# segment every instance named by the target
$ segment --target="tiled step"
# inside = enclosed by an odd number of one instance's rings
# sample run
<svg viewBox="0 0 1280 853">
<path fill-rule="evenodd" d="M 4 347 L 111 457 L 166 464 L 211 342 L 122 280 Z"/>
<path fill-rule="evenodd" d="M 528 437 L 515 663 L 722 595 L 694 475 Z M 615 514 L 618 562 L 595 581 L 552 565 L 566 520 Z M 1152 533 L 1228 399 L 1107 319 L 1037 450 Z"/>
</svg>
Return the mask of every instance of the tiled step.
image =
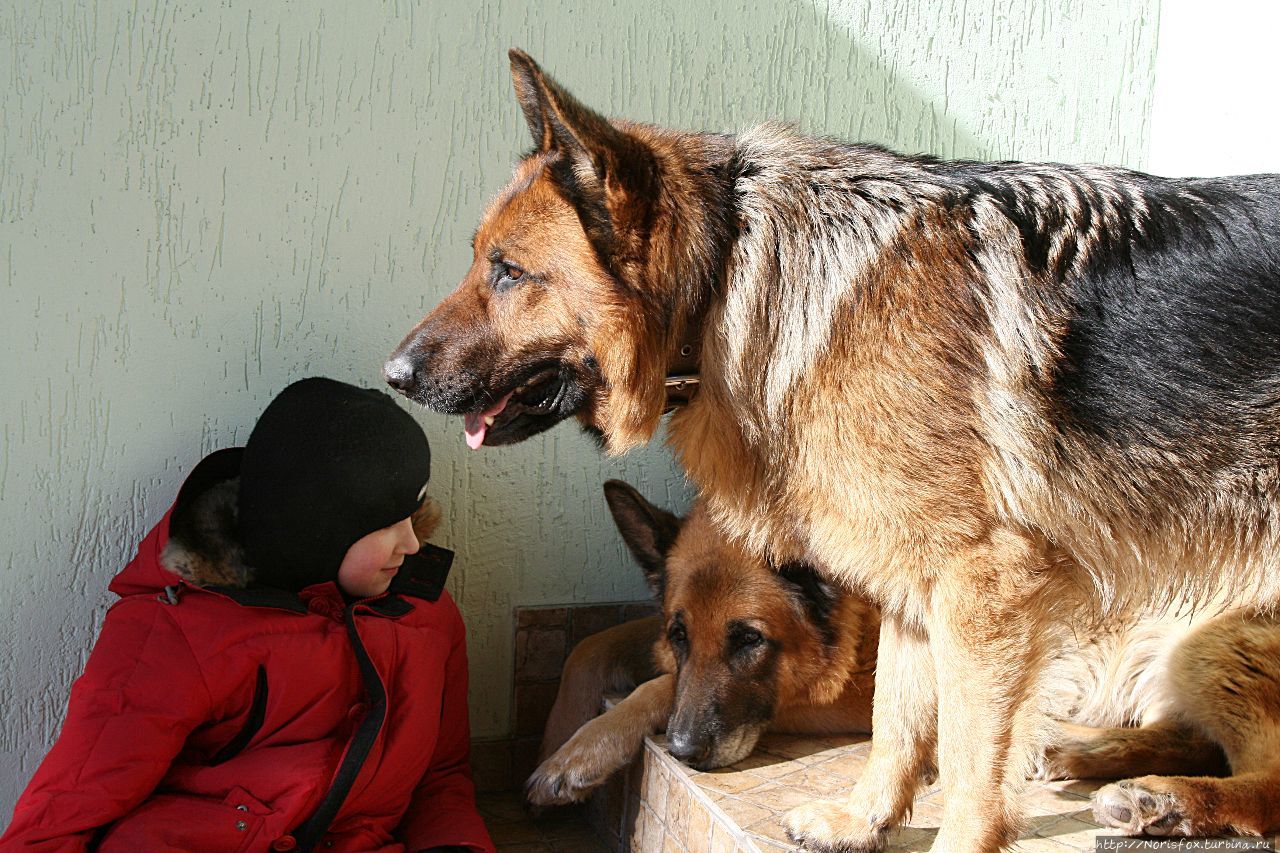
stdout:
<svg viewBox="0 0 1280 853">
<path fill-rule="evenodd" d="M 870 743 L 865 737 L 813 738 L 766 735 L 752 755 L 732 768 L 700 773 L 674 760 L 665 749 L 661 737 L 647 741 L 642 755 L 627 774 L 621 774 L 591 802 L 591 819 L 603 839 L 615 849 L 643 853 L 770 853 L 795 849 L 786 839 L 780 820 L 790 808 L 811 800 L 844 796 L 865 765 Z M 1031 820 L 1017 849 L 1031 853 L 1060 853 L 1095 850 L 1095 837 L 1113 835 L 1092 822 L 1089 796 L 1101 783 L 1058 782 L 1033 784 L 1027 800 Z M 910 825 L 890 836 L 890 851 L 926 851 L 933 841 L 942 811 L 940 792 L 934 786 L 917 797 Z"/>
</svg>

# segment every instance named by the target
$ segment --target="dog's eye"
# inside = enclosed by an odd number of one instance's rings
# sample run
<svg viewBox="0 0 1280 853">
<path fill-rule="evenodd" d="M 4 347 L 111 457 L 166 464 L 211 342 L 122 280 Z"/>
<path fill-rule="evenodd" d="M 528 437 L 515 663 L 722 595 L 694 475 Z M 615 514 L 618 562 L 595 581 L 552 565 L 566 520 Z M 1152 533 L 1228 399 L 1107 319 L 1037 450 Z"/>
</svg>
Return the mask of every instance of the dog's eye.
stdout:
<svg viewBox="0 0 1280 853">
<path fill-rule="evenodd" d="M 760 631 L 753 629 L 747 629 L 737 634 L 736 639 L 737 646 L 741 649 L 746 649 L 753 648 L 760 645 L 764 642 L 764 636 Z"/>
<path fill-rule="evenodd" d="M 687 640 L 687 635 L 683 625 L 674 625 L 668 631 L 668 641 L 674 645 L 681 646 L 685 644 Z"/>
<path fill-rule="evenodd" d="M 500 292 L 507 290 L 519 283 L 523 280 L 526 274 L 523 269 L 506 262 L 498 262 L 495 267 L 495 289 Z"/>
</svg>

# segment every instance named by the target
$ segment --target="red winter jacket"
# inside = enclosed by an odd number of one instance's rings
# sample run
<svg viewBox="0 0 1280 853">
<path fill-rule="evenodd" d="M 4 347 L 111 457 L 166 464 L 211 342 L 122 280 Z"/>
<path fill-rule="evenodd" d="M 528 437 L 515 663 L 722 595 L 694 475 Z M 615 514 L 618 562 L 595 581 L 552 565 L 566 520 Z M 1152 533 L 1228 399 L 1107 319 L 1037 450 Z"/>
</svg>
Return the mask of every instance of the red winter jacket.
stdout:
<svg viewBox="0 0 1280 853">
<path fill-rule="evenodd" d="M 450 559 L 440 548 L 405 564 L 389 593 L 348 605 L 333 582 L 314 585 L 297 594 L 249 586 L 198 586 L 192 580 L 244 580 L 251 571 L 237 563 L 239 551 L 229 533 L 234 480 L 209 485 L 209 469 L 226 474 L 227 457 L 215 454 L 194 471 L 175 506 L 141 544 L 137 555 L 109 586 L 122 599 L 110 609 L 83 676 L 75 683 L 62 733 L 19 801 L 0 850 L 103 851 L 415 851 L 454 844 L 485 852 L 494 850 L 476 807 L 468 762 L 467 673 L 463 622 L 443 583 Z"/>
</svg>

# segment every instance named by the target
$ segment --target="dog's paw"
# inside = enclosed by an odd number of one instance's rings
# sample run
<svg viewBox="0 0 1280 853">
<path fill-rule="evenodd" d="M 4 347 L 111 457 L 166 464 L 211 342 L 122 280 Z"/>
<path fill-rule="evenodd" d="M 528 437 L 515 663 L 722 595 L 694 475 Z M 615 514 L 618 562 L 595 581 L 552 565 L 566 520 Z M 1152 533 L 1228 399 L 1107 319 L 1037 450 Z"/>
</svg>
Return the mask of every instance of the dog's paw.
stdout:
<svg viewBox="0 0 1280 853">
<path fill-rule="evenodd" d="M 827 853 L 878 853 L 885 849 L 887 841 L 885 828 L 872 826 L 865 817 L 852 813 L 847 800 L 819 800 L 793 809 L 784 816 L 784 826 L 791 840 L 805 850 Z"/>
<path fill-rule="evenodd" d="M 1192 828 L 1177 798 L 1172 792 L 1160 790 L 1145 779 L 1131 779 L 1107 785 L 1095 792 L 1092 804 L 1094 818 L 1101 825 L 1117 829 L 1130 835 L 1183 836 L 1190 834 Z"/>
<path fill-rule="evenodd" d="M 584 801 L 593 789 L 597 787 L 603 780 L 594 781 L 582 779 L 573 767 L 557 763 L 554 756 L 537 768 L 525 783 L 525 799 L 528 805 L 535 808 L 562 805 L 568 805 Z"/>
<path fill-rule="evenodd" d="M 579 803 L 585 800 L 593 790 L 604 784 L 619 767 L 609 766 L 596 751 L 581 748 L 581 738 L 575 738 L 539 765 L 525 784 L 525 800 L 532 807 L 541 807 Z"/>
</svg>

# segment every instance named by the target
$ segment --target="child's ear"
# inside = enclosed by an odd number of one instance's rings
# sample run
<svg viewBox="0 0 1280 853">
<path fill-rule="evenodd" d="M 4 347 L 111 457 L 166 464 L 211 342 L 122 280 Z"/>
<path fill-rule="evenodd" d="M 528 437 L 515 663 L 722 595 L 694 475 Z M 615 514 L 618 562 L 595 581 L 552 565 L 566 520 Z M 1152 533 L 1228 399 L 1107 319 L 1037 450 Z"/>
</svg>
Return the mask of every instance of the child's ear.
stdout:
<svg viewBox="0 0 1280 853">
<path fill-rule="evenodd" d="M 442 509 L 440 505 L 434 498 L 427 496 L 417 510 L 415 510 L 411 517 L 413 527 L 420 544 L 425 544 L 436 529 L 442 519 Z"/>
<path fill-rule="evenodd" d="M 667 556 L 680 530 L 681 520 L 673 514 L 650 503 L 627 483 L 611 479 L 604 484 L 605 497 L 616 524 L 631 553 L 643 569 L 647 582 L 659 600 L 663 598 L 665 584 Z"/>
</svg>

